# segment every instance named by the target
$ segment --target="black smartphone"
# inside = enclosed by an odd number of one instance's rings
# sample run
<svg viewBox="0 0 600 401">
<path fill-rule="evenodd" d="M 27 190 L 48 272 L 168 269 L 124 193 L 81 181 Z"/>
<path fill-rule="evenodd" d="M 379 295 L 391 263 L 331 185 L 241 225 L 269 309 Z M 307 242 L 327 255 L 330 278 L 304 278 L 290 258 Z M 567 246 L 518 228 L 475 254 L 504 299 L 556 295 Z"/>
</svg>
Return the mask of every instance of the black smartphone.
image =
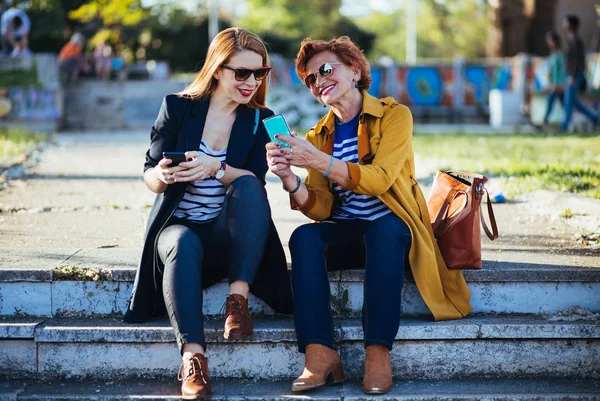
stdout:
<svg viewBox="0 0 600 401">
<path fill-rule="evenodd" d="M 173 162 L 167 167 L 173 167 L 178 165 L 183 162 L 187 161 L 186 159 L 185 152 L 163 152 L 163 157 L 169 159 Z"/>
</svg>

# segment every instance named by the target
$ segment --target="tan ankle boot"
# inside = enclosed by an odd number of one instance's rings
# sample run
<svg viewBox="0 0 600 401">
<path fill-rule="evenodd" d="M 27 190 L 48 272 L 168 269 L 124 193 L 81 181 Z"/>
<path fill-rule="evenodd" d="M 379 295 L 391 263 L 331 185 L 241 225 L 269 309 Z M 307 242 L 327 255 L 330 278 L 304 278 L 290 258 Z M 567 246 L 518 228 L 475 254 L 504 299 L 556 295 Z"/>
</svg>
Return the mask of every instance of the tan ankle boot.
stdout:
<svg viewBox="0 0 600 401">
<path fill-rule="evenodd" d="M 240 340 L 250 336 L 253 332 L 253 325 L 252 320 L 249 314 L 248 305 L 248 300 L 241 295 L 237 294 L 232 294 L 227 297 L 226 304 L 226 318 L 224 330 L 224 338 L 230 340 Z"/>
<path fill-rule="evenodd" d="M 364 362 L 365 372 L 363 383 L 363 391 L 368 394 L 384 394 L 390 391 L 393 383 L 392 374 L 391 362 L 388 348 L 380 345 L 371 345 L 366 348 L 366 354 Z"/>
<path fill-rule="evenodd" d="M 203 397 L 208 397 L 212 395 L 212 390 L 208 373 L 207 357 L 199 353 L 194 353 L 188 358 L 184 358 L 180 367 L 178 375 L 178 380 L 182 381 L 182 397 L 185 399 L 199 399 Z"/>
<path fill-rule="evenodd" d="M 301 376 L 292 383 L 292 391 L 296 392 L 309 390 L 329 384 L 339 383 L 344 381 L 344 374 L 342 364 L 339 356 L 337 352 L 325 346 L 318 344 L 310 344 L 306 346 L 305 357 L 305 367 Z"/>
</svg>

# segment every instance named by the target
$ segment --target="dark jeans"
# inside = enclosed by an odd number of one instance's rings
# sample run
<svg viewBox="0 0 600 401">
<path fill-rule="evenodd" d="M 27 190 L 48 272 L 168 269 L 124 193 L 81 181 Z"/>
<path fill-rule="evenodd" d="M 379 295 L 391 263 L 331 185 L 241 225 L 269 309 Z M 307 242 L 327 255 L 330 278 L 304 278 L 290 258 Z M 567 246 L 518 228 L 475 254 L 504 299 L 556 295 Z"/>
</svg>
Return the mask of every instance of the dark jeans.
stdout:
<svg viewBox="0 0 600 401">
<path fill-rule="evenodd" d="M 0 35 L 0 41 L 1 49 L 0 54 L 3 55 L 10 55 L 13 49 L 13 48 L 10 44 L 7 39 L 4 35 Z"/>
<path fill-rule="evenodd" d="M 555 100 L 558 99 L 564 108 L 565 106 L 564 95 L 562 90 L 554 90 L 548 95 L 546 112 L 543 120 L 544 124 L 547 124 L 551 113 L 552 111 Z"/>
<path fill-rule="evenodd" d="M 362 320 L 365 342 L 365 346 L 377 344 L 391 348 L 399 327 L 401 306 L 401 300 L 404 272 L 411 243 L 411 233 L 406 223 L 392 213 L 371 222 L 359 220 L 330 220 L 319 223 L 312 223 L 301 226 L 294 231 L 290 240 L 290 248 L 292 259 L 292 282 L 294 306 L 294 318 L 299 350 L 303 353 L 307 344 L 320 344 L 334 349 L 333 322 L 330 309 L 330 289 L 325 256 L 329 247 L 339 247 L 339 252 L 348 251 L 357 247 L 365 247 L 366 259 Z"/>
<path fill-rule="evenodd" d="M 595 124 L 598 122 L 598 115 L 583 105 L 577 98 L 577 94 L 584 78 L 584 74 L 581 72 L 575 75 L 573 85 L 568 85 L 568 81 L 567 84 L 564 96 L 565 110 L 565 119 L 561 125 L 564 130 L 568 130 L 573 113 L 573 109 L 577 109 L 579 111 Z"/>
<path fill-rule="evenodd" d="M 223 208 L 217 219 L 207 223 L 195 223 L 180 219 L 172 219 L 169 226 L 163 230 L 158 239 L 158 254 L 164 265 L 163 292 L 165 303 L 171 324 L 175 332 L 180 352 L 185 343 L 198 343 L 206 349 L 206 342 L 204 337 L 202 308 L 203 300 L 202 269 L 211 269 L 228 268 L 230 283 L 240 280 L 252 283 L 261 262 L 270 228 L 270 210 L 265 189 L 257 178 L 252 176 L 243 176 L 233 181 L 227 191 Z"/>
</svg>

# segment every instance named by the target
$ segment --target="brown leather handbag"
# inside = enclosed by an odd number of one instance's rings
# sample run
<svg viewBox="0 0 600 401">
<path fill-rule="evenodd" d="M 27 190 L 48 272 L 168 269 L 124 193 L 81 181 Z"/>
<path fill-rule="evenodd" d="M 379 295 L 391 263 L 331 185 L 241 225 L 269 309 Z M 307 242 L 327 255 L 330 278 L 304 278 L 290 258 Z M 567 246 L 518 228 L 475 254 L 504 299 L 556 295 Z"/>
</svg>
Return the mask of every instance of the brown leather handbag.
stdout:
<svg viewBox="0 0 600 401">
<path fill-rule="evenodd" d="M 447 267 L 454 269 L 482 269 L 481 244 L 481 232 L 478 226 L 481 224 L 487 236 L 492 240 L 498 238 L 498 231 L 489 196 L 484 186 L 487 178 L 482 175 L 463 172 L 448 171 L 446 172 L 438 171 L 435 177 L 431 191 L 427 201 L 428 209 L 434 234 Z M 487 205 L 492 231 L 489 230 L 481 212 L 481 202 L 484 195 L 487 196 Z"/>
</svg>

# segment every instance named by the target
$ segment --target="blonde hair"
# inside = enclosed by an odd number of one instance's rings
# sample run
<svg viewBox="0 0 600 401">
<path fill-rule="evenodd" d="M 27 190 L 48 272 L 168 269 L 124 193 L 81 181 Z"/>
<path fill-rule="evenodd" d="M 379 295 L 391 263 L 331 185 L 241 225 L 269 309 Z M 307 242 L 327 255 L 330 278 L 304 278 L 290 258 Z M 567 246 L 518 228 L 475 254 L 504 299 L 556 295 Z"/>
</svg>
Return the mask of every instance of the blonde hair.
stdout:
<svg viewBox="0 0 600 401">
<path fill-rule="evenodd" d="M 266 47 L 260 38 L 255 34 L 247 30 L 240 28 L 234 27 L 223 30 L 215 36 L 209 47 L 204 65 L 193 82 L 176 95 L 189 98 L 193 100 L 210 96 L 215 90 L 218 84 L 218 80 L 213 77 L 214 73 L 222 66 L 228 62 L 230 58 L 239 52 L 246 50 L 252 51 L 262 56 L 263 60 L 263 66 L 269 66 L 269 59 Z M 267 85 L 263 83 L 259 87 L 257 91 L 250 101 L 249 106 L 256 108 L 264 108 L 267 91 Z"/>
</svg>

